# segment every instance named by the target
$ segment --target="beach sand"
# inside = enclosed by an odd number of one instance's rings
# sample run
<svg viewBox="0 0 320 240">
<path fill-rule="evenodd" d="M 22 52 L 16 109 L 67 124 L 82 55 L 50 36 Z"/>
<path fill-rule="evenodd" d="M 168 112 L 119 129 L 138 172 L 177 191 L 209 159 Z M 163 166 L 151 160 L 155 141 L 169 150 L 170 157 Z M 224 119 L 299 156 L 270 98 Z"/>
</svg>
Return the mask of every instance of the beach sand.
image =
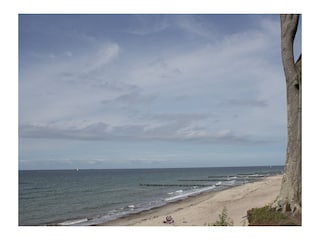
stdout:
<svg viewBox="0 0 320 240">
<path fill-rule="evenodd" d="M 177 202 L 171 203 L 164 206 L 137 214 L 133 214 L 101 225 L 106 226 L 205 226 L 216 221 L 221 213 L 224 207 L 226 207 L 228 212 L 228 216 L 233 220 L 234 226 L 244 226 L 248 224 L 246 218 L 247 210 L 257 207 L 262 207 L 272 203 L 278 195 L 280 190 L 282 175 L 268 177 L 260 181 L 246 184 L 218 192 L 205 193 L 200 195 L 181 200 Z M 163 222 L 168 215 L 172 216 L 174 220 L 174 224 L 165 224 Z"/>
</svg>

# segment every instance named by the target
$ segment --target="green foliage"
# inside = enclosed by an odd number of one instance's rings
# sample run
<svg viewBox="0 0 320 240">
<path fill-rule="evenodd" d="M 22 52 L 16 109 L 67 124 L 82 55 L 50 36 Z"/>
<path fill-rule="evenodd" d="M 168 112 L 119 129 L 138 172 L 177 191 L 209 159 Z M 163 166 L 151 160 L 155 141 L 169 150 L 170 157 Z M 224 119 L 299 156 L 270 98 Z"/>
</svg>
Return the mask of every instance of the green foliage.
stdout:
<svg viewBox="0 0 320 240">
<path fill-rule="evenodd" d="M 224 207 L 221 214 L 219 214 L 218 220 L 214 223 L 213 224 L 209 224 L 209 226 L 233 226 L 233 221 L 228 215 L 228 213 L 226 207 Z"/>
<path fill-rule="evenodd" d="M 300 224 L 299 223 L 299 219 L 290 217 L 287 215 L 281 212 L 277 211 L 269 206 L 264 206 L 266 207 L 258 208 L 254 208 L 250 210 L 247 211 L 247 216 L 249 224 L 249 226 L 279 226 L 290 225 L 288 226 L 296 225 L 301 225 L 301 221 Z"/>
</svg>

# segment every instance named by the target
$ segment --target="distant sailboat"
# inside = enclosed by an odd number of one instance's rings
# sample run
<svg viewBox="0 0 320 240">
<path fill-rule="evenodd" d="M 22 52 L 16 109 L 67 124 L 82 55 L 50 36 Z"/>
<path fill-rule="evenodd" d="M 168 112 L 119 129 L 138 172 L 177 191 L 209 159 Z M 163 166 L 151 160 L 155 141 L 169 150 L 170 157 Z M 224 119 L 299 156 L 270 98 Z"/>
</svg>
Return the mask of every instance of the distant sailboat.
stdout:
<svg viewBox="0 0 320 240">
<path fill-rule="evenodd" d="M 79 169 L 79 168 L 77 168 L 76 170 L 78 173 Z"/>
</svg>

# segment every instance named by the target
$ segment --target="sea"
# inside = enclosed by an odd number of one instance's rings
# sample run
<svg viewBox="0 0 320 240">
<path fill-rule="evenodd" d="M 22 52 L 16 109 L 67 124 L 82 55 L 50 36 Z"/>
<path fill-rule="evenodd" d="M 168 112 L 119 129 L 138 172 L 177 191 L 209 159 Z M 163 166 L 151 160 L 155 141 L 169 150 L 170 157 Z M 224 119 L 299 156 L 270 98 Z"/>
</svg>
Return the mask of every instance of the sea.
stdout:
<svg viewBox="0 0 320 240">
<path fill-rule="evenodd" d="M 258 181 L 266 177 L 283 173 L 284 166 L 253 166 L 248 167 L 223 167 L 201 168 L 172 168 L 150 169 L 98 169 L 50 170 L 19 170 L 19 226 L 46 226 L 50 225 L 73 226 L 83 226 L 96 225 L 126 216 L 162 206 L 186 198 L 206 192 L 214 192 L 251 182 Z"/>
</svg>

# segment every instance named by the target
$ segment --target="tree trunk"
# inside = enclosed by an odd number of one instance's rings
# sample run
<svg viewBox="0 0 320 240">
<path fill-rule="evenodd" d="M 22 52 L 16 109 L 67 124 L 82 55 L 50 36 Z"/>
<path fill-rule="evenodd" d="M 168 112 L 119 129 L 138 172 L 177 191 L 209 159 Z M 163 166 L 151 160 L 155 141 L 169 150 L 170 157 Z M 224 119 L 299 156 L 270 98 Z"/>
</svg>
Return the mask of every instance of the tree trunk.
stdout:
<svg viewBox="0 0 320 240">
<path fill-rule="evenodd" d="M 301 181 L 301 95 L 302 91 L 301 78 L 301 54 L 298 60 L 294 63 L 293 46 L 294 40 L 299 20 L 299 15 L 281 15 L 281 41 L 282 61 L 286 80 L 287 98 L 287 121 L 288 137 L 285 168 L 280 192 L 279 196 L 274 205 L 275 208 L 284 212 L 301 213 L 301 194 L 302 190 Z"/>
</svg>

